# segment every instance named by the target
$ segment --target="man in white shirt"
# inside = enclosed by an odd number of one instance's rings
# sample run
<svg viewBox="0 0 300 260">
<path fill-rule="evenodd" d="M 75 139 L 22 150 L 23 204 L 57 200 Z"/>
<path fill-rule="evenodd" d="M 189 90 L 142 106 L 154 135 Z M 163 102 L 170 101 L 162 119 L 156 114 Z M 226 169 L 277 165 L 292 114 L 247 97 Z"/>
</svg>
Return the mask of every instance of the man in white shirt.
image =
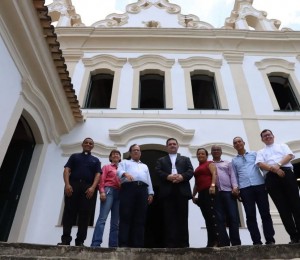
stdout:
<svg viewBox="0 0 300 260">
<path fill-rule="evenodd" d="M 154 193 L 148 167 L 140 161 L 141 153 L 140 147 L 135 144 L 130 146 L 129 150 L 131 159 L 129 160 L 124 160 L 119 164 L 117 172 L 118 176 L 121 178 L 120 201 L 120 207 L 119 211 L 120 215 L 119 232 L 119 247 L 129 247 L 144 248 L 144 231 L 148 204 L 152 203 Z"/>
<path fill-rule="evenodd" d="M 266 129 L 261 132 L 261 140 L 265 143 L 266 147 L 257 153 L 256 164 L 263 170 L 266 180 L 265 182 L 267 190 L 271 197 L 279 213 L 285 228 L 290 237 L 291 241 L 290 244 L 299 243 L 300 241 L 300 203 L 299 190 L 293 170 L 293 166 L 290 161 L 295 157 L 293 153 L 286 144 L 274 144 L 274 136 L 271 130 Z"/>
</svg>

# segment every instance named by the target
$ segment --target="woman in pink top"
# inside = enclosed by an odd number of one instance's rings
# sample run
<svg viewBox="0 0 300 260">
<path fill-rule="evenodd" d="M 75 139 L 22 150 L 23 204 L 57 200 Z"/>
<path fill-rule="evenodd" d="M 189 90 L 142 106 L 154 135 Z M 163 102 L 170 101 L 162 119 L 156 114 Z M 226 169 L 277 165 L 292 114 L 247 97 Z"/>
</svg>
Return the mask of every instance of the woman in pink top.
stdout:
<svg viewBox="0 0 300 260">
<path fill-rule="evenodd" d="M 118 164 L 121 160 L 121 155 L 120 151 L 116 150 L 112 150 L 109 156 L 110 164 L 103 166 L 102 173 L 99 184 L 100 201 L 101 201 L 99 217 L 98 217 L 92 239 L 91 247 L 101 247 L 104 229 L 106 220 L 108 216 L 109 212 L 111 212 L 110 234 L 109 237 L 109 247 L 118 247 L 119 216 L 119 199 L 120 181 L 117 175 Z"/>
</svg>

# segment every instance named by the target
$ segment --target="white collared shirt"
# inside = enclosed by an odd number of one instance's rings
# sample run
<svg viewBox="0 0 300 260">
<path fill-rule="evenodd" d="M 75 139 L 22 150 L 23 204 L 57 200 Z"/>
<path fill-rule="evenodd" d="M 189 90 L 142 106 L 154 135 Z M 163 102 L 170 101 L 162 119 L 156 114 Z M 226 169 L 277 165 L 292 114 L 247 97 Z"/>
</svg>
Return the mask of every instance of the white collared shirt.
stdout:
<svg viewBox="0 0 300 260">
<path fill-rule="evenodd" d="M 154 194 L 154 193 L 151 180 L 149 171 L 148 166 L 140 161 L 137 162 L 131 159 L 129 160 L 124 160 L 120 162 L 118 166 L 117 173 L 121 181 L 121 183 L 128 182 L 128 180 L 124 177 L 121 176 L 125 173 L 129 173 L 133 178 L 133 181 L 141 181 L 147 184 L 148 186 L 148 194 Z"/>
<path fill-rule="evenodd" d="M 171 162 L 172 166 L 172 170 L 171 174 L 176 174 L 178 173 L 176 167 L 176 166 L 175 162 L 176 164 L 177 154 L 169 154 L 169 155 Z"/>
<path fill-rule="evenodd" d="M 266 163 L 270 165 L 277 164 L 281 159 L 287 155 L 292 155 L 294 159 L 294 157 L 295 157 L 293 153 L 290 149 L 286 144 L 275 144 L 275 143 L 271 145 L 268 145 L 264 148 L 259 151 L 258 151 L 255 163 L 260 163 L 258 162 Z M 293 168 L 292 162 L 288 162 L 287 164 L 281 166 L 284 167 L 288 167 Z M 263 170 L 264 174 L 268 172 L 269 171 Z"/>
</svg>

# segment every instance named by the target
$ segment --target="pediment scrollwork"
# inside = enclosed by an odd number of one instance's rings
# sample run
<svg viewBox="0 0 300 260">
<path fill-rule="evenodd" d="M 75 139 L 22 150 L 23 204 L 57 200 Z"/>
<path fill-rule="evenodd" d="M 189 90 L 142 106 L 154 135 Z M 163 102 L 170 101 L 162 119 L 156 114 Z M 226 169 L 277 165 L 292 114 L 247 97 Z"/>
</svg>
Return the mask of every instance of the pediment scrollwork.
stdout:
<svg viewBox="0 0 300 260">
<path fill-rule="evenodd" d="M 199 18 L 195 15 L 185 15 L 179 14 L 179 24 L 186 28 L 199 29 L 213 29 L 214 27 L 210 24 L 199 20 Z"/>
<path fill-rule="evenodd" d="M 92 26 L 97 27 L 118 27 L 123 25 L 127 23 L 129 18 L 127 13 L 122 14 L 118 14 L 115 13 L 108 15 L 105 20 L 102 20 L 97 22 L 93 24 L 92 25 Z"/>
<path fill-rule="evenodd" d="M 129 13 L 136 14 L 140 12 L 144 9 L 147 9 L 151 7 L 152 6 L 156 6 L 157 8 L 164 9 L 169 13 L 171 14 L 175 14 L 180 13 L 181 9 L 178 5 L 170 3 L 166 0 L 153 1 L 145 0 L 139 0 L 138 2 L 127 5 L 126 10 Z"/>
</svg>

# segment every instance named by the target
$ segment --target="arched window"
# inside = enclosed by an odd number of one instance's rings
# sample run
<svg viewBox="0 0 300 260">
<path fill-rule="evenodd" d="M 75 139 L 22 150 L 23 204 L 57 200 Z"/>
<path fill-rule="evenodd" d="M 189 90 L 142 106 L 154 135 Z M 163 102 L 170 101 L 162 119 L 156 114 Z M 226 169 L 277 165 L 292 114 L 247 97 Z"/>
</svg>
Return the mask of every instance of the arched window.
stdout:
<svg viewBox="0 0 300 260">
<path fill-rule="evenodd" d="M 164 94 L 165 96 L 164 85 L 164 75 L 154 74 L 146 74 L 140 76 L 140 89 L 139 108 L 146 109 L 164 109 L 165 107 L 165 99 Z"/>
<path fill-rule="evenodd" d="M 287 111 L 300 110 L 299 102 L 296 97 L 295 94 L 287 77 L 272 75 L 268 75 L 269 80 L 280 108 L 280 110 L 285 111 Z"/>
<path fill-rule="evenodd" d="M 214 59 L 206 57 L 191 57 L 187 59 L 179 59 L 178 61 L 184 70 L 185 86 L 187 102 L 188 109 L 228 109 L 228 105 L 220 71 L 222 64 L 222 60 Z"/>
<path fill-rule="evenodd" d="M 216 90 L 214 77 L 213 75 L 197 74 L 192 75 L 192 72 L 191 75 L 191 81 L 193 98 L 194 106 L 195 109 L 218 109 L 220 108 Z"/>
<path fill-rule="evenodd" d="M 174 59 L 168 59 L 158 55 L 144 55 L 137 58 L 129 58 L 128 60 L 132 67 L 134 72 L 133 84 L 132 99 L 132 109 L 173 109 L 173 99 L 171 81 L 171 69 L 174 63 Z"/>
<path fill-rule="evenodd" d="M 110 108 L 111 99 L 113 83 L 114 76 L 110 74 L 106 74 L 102 73 L 100 74 L 92 75 L 91 77 L 89 89 L 87 95 L 86 102 L 84 108 Z"/>
</svg>

